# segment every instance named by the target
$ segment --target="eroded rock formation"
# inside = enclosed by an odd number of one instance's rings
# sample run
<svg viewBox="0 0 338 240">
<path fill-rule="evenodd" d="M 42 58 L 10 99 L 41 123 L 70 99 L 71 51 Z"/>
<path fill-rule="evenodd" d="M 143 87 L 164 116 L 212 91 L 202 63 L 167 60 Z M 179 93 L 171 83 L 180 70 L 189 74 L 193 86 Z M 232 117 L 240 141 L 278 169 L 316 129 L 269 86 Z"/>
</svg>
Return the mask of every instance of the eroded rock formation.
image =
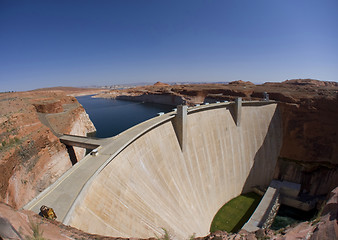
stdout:
<svg viewBox="0 0 338 240">
<path fill-rule="evenodd" d="M 89 234 L 75 228 L 61 224 L 60 222 L 43 218 L 31 211 L 21 210 L 15 210 L 10 206 L 6 204 L 0 202 L 0 239 L 13 239 L 17 240 L 26 239 L 39 239 L 37 238 L 33 238 L 33 230 L 35 226 L 35 234 L 37 235 L 36 227 L 38 226 L 39 229 L 38 234 L 41 238 L 51 240 L 65 240 L 88 239 L 114 240 L 115 238 L 99 236 L 100 235 Z"/>
<path fill-rule="evenodd" d="M 0 175 L 0 200 L 16 208 L 21 207 L 57 179 L 68 169 L 72 166 L 66 147 L 60 142 L 57 136 L 59 134 L 74 134 L 84 136 L 89 132 L 95 131 L 95 128 L 83 108 L 74 97 L 66 96 L 63 92 L 41 91 L 32 91 L 34 92 L 10 93 L 0 93 L 0 160 L 1 173 Z M 75 149 L 79 161 L 84 155 L 84 149 Z"/>
</svg>

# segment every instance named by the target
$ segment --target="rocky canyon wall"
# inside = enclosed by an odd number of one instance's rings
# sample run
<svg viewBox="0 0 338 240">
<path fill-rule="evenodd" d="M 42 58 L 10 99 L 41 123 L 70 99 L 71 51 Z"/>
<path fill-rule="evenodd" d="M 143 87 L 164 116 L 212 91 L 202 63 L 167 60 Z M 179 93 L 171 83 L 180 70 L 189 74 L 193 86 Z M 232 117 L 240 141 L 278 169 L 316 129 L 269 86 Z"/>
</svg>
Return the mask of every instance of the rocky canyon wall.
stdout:
<svg viewBox="0 0 338 240">
<path fill-rule="evenodd" d="M 283 119 L 283 143 L 276 170 L 274 178 L 294 182 L 301 183 L 301 192 L 313 195 L 320 195 L 328 193 L 337 186 L 338 180 L 338 126 L 337 122 L 338 118 L 338 102 L 337 97 L 326 96 L 300 100 L 296 103 L 280 103 Z"/>
<path fill-rule="evenodd" d="M 0 181 L 0 200 L 16 208 L 20 208 L 57 179 L 68 169 L 72 166 L 66 147 L 60 142 L 57 136 L 64 133 L 69 134 L 75 134 L 84 136 L 89 132 L 96 130 L 82 107 L 74 97 L 69 97 L 62 93 L 39 91 L 37 92 L 5 93 L 0 93 L 0 166 L 1 170 Z M 79 160 L 84 156 L 84 149 L 76 150 L 77 156 Z"/>
</svg>

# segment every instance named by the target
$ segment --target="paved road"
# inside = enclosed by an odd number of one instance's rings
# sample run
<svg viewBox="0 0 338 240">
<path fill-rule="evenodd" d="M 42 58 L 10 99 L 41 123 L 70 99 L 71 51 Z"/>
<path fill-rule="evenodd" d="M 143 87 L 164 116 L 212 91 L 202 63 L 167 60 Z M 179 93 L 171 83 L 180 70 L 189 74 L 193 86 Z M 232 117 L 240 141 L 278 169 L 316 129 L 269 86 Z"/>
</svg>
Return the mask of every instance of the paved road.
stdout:
<svg viewBox="0 0 338 240">
<path fill-rule="evenodd" d="M 29 203 L 22 208 L 30 210 L 39 213 L 40 206 L 45 205 L 53 208 L 58 218 L 58 220 L 63 222 L 67 213 L 81 191 L 94 174 L 99 172 L 102 169 L 121 151 L 133 141 L 144 133 L 160 124 L 169 120 L 175 116 L 171 113 L 169 113 L 164 115 L 151 119 L 127 130 L 119 135 L 100 142 L 102 147 L 99 151 L 98 155 L 96 156 L 87 155 L 78 163 L 61 176 L 57 181 L 46 189 Z"/>
</svg>

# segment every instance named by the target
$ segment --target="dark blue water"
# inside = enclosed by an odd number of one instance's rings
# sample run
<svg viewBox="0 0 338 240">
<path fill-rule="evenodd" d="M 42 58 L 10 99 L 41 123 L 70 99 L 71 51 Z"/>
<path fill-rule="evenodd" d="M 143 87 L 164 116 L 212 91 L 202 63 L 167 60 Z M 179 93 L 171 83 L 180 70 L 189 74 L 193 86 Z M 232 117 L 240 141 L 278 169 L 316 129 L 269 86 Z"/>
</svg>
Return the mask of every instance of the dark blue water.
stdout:
<svg viewBox="0 0 338 240">
<path fill-rule="evenodd" d="M 88 96 L 77 97 L 77 99 L 80 103 L 84 107 L 90 118 L 96 127 L 97 131 L 95 136 L 101 138 L 107 137 L 111 137 L 118 134 L 131 127 L 151 118 L 155 117 L 160 112 L 170 112 L 174 107 L 172 106 L 159 104 L 145 103 L 126 101 L 112 99 L 92 98 Z"/>
</svg>

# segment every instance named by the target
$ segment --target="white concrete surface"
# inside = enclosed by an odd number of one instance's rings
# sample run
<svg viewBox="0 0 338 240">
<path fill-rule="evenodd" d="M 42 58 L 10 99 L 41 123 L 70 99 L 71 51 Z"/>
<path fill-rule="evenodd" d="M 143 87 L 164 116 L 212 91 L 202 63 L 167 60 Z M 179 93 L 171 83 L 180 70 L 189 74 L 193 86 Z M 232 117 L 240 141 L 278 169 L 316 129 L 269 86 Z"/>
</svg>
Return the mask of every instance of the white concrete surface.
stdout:
<svg viewBox="0 0 338 240">
<path fill-rule="evenodd" d="M 222 103 L 224 107 L 214 107 L 214 104 L 204 105 L 196 108 L 205 108 L 205 111 L 193 108 L 187 118 L 187 142 L 186 151 L 182 152 L 180 147 L 171 121 L 165 121 L 136 138 L 127 147 L 120 149 L 115 146 L 116 142 L 103 147 L 99 156 L 112 154 L 108 161 L 94 175 L 81 191 L 67 215 L 65 222 L 73 226 L 88 232 L 119 237 L 138 237 L 145 238 L 162 234 L 161 228 L 165 228 L 178 239 L 186 239 L 195 232 L 197 237 L 208 234 L 211 222 L 215 214 L 222 205 L 242 192 L 249 191 L 253 185 L 268 186 L 271 180 L 281 145 L 281 120 L 276 108 L 276 104 L 247 106 L 244 102 L 242 108 L 241 124 L 238 128 L 226 104 Z M 129 134 L 123 133 L 112 142 L 119 141 L 124 137 L 129 139 L 132 135 L 129 129 Z"/>
</svg>

